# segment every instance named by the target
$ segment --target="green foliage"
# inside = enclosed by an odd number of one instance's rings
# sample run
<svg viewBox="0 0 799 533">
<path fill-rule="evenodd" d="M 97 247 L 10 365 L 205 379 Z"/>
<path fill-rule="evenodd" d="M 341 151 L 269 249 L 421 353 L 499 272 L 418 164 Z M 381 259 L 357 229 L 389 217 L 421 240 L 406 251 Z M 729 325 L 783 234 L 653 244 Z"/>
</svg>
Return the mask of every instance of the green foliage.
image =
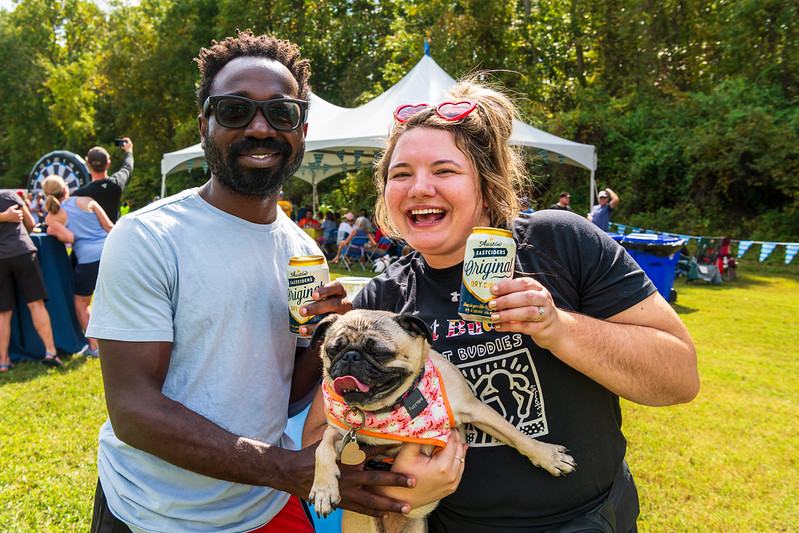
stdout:
<svg viewBox="0 0 799 533">
<path fill-rule="evenodd" d="M 199 75 L 193 60 L 200 48 L 246 27 L 295 41 L 312 62 L 312 90 L 326 100 L 349 108 L 360 105 L 391 87 L 419 60 L 426 40 L 435 60 L 455 78 L 485 68 L 514 94 L 526 120 L 542 130 L 597 147 L 599 185 L 612 187 L 623 199 L 613 219 L 622 222 L 645 219 L 660 228 L 683 232 L 697 226 L 738 237 L 796 240 L 799 214 L 797 144 L 799 133 L 799 8 L 795 3 L 771 0 L 652 2 L 625 0 L 491 2 L 487 0 L 399 0 L 391 3 L 362 0 L 244 2 L 229 0 L 142 0 L 137 7 L 114 1 L 104 13 L 91 0 L 20 0 L 13 10 L 0 13 L 0 72 L 14 74 L 0 77 L 0 187 L 23 187 L 33 163 L 46 153 L 59 148 L 83 154 L 93 145 L 104 145 L 115 155 L 111 139 L 127 135 L 135 141 L 136 169 L 125 199 L 139 207 L 159 193 L 161 154 L 198 142 L 195 88 Z M 536 184 L 529 192 L 541 207 L 553 203 L 559 190 L 571 190 L 576 211 L 586 212 L 589 200 L 586 171 L 541 159 L 529 161 Z M 373 191 L 366 173 L 332 178 L 318 185 L 324 204 L 340 209 L 372 208 Z M 196 169 L 184 175 L 170 176 L 169 193 L 201 182 L 208 176 Z M 309 185 L 286 184 L 296 202 L 304 203 L 313 196 Z"/>
</svg>

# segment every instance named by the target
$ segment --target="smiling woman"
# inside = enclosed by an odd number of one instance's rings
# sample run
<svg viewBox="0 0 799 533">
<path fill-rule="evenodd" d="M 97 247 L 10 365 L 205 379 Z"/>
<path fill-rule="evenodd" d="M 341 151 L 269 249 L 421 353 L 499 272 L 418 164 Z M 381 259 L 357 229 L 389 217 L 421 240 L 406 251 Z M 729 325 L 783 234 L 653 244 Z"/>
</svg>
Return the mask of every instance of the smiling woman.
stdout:
<svg viewBox="0 0 799 533">
<path fill-rule="evenodd" d="M 565 445 L 576 461 L 576 471 L 558 479 L 530 468 L 525 457 L 475 426 L 466 431 L 469 453 L 457 490 L 443 499 L 428 520 L 429 532 L 474 530 L 475 524 L 490 524 L 491 530 L 576 531 L 615 520 L 620 533 L 634 532 L 638 509 L 638 494 L 624 458 L 627 444 L 621 430 L 620 397 L 651 406 L 691 401 L 699 387 L 694 346 L 686 329 L 637 264 L 609 236 L 581 217 L 554 209 L 519 215 L 520 186 L 526 179 L 523 161 L 509 142 L 516 111 L 512 101 L 499 91 L 469 78 L 455 85 L 446 99 L 453 104 L 400 106 L 395 115 L 396 123 L 374 174 L 378 195 L 376 221 L 384 233 L 403 240 L 415 250 L 394 263 L 365 286 L 352 301 L 352 307 L 410 314 L 430 327 L 432 347 L 457 366 L 477 395 L 527 436 Z M 440 473 L 449 467 L 440 453 L 430 458 L 398 457 L 391 469 L 416 476 L 418 488 L 401 494 L 415 509 L 447 494 L 452 480 Z M 489 227 L 479 233 L 514 239 L 502 248 L 509 260 L 479 266 L 472 260 L 499 248 L 466 246 L 474 227 Z M 464 277 L 474 267 L 482 272 L 478 285 L 489 290 L 468 292 L 489 314 L 478 317 L 458 315 Z M 312 406 L 307 427 L 326 423 Z M 356 381 L 341 381 L 342 390 L 361 390 Z"/>
<path fill-rule="evenodd" d="M 416 128 L 401 137 L 395 147 L 394 156 L 390 165 L 384 193 L 389 216 L 395 228 L 413 248 L 423 254 L 430 265 L 436 268 L 443 268 L 460 263 L 463 259 L 466 241 L 473 227 L 490 225 L 484 209 L 474 164 L 458 149 L 453 132 L 427 128 Z"/>
</svg>

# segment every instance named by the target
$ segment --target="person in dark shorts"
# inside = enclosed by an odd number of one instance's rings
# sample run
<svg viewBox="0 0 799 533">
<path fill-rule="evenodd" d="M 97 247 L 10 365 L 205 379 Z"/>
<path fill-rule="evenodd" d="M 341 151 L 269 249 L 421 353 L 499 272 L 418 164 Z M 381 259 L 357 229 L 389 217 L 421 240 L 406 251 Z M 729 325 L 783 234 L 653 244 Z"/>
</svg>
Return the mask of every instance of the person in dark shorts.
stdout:
<svg viewBox="0 0 799 533">
<path fill-rule="evenodd" d="M 114 225 L 100 204 L 90 197 L 71 197 L 68 187 L 59 176 L 50 176 L 43 182 L 42 187 L 46 197 L 45 207 L 48 213 L 46 220 L 49 233 L 63 242 L 72 243 L 72 253 L 75 258 L 74 269 L 74 304 L 79 323 L 85 333 L 91 314 L 91 302 L 97 278 L 100 258 L 108 233 Z M 88 344 L 77 354 L 96 358 L 99 354 L 97 339 L 87 338 Z"/>
<path fill-rule="evenodd" d="M 35 329 L 44 343 L 46 352 L 42 363 L 51 366 L 58 366 L 62 364 L 56 353 L 49 314 L 44 303 L 48 296 L 42 275 L 36 247 L 29 235 L 35 224 L 32 214 L 23 200 L 14 191 L 0 190 L 0 373 L 8 372 L 12 367 L 9 355 L 9 347 L 11 327 L 11 319 L 16 302 L 15 297 L 15 287 L 19 287 L 29 308 Z"/>
</svg>

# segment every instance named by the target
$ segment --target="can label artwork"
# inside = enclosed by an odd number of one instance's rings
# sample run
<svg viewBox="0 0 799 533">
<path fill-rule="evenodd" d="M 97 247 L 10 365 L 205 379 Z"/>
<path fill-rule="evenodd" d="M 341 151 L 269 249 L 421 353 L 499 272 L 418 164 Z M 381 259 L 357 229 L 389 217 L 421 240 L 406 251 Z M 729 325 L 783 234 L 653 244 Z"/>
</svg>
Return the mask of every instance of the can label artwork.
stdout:
<svg viewBox="0 0 799 533">
<path fill-rule="evenodd" d="M 314 323 L 319 321 L 324 317 L 321 315 L 301 316 L 298 311 L 302 305 L 313 301 L 312 294 L 318 288 L 329 282 L 329 270 L 324 257 L 320 255 L 291 257 L 287 268 L 288 290 L 289 325 L 290 331 L 296 335 L 300 335 L 299 329 L 301 325 Z"/>
<path fill-rule="evenodd" d="M 490 322 L 491 311 L 487 304 L 492 298 L 491 289 L 495 284 L 513 277 L 516 248 L 511 231 L 493 228 L 478 227 L 473 229 L 472 233 L 467 240 L 458 312 L 464 320 L 483 322 Z"/>
</svg>

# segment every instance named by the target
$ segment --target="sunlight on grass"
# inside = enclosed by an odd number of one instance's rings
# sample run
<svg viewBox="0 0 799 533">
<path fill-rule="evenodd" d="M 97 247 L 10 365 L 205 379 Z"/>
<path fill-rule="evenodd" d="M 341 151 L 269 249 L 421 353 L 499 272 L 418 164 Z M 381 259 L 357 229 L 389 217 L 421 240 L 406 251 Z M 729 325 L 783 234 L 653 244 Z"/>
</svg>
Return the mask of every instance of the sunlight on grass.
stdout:
<svg viewBox="0 0 799 533">
<path fill-rule="evenodd" d="M 623 401 L 625 435 L 629 438 L 628 460 L 638 482 L 642 503 L 640 532 L 700 532 L 799 531 L 799 334 L 799 276 L 768 271 L 768 275 L 750 274 L 722 286 L 690 285 L 678 279 L 676 309 L 688 327 L 697 345 L 702 388 L 697 399 L 691 404 L 653 409 Z M 0 530 L 4 533 L 26 533 L 35 531 L 88 532 L 96 478 L 96 436 L 106 416 L 99 362 L 79 357 L 70 359 L 59 370 L 24 361 L 8 374 L 0 374 Z M 375 274 L 356 267 L 350 272 L 338 264 L 331 269 L 331 276 L 371 277 Z"/>
<path fill-rule="evenodd" d="M 799 526 L 799 477 L 797 447 L 799 440 L 799 362 L 796 355 L 799 344 L 799 280 L 793 276 L 762 277 L 753 275 L 719 286 L 676 284 L 678 295 L 676 308 L 695 340 L 702 383 L 700 394 L 692 404 L 663 408 L 649 408 L 623 401 L 625 432 L 629 441 L 628 460 L 637 478 L 642 501 L 640 532 L 681 531 L 795 531 Z"/>
</svg>

